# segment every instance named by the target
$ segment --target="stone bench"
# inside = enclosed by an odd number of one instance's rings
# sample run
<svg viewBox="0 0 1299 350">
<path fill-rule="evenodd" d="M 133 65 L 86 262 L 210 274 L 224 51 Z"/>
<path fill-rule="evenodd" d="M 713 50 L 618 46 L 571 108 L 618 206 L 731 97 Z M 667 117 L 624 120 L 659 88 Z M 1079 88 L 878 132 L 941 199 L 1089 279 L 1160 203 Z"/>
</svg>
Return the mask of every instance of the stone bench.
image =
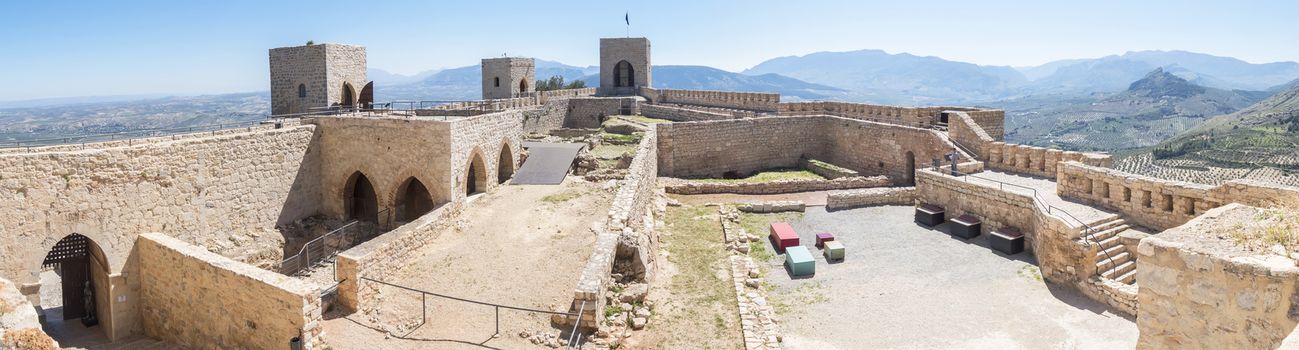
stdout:
<svg viewBox="0 0 1299 350">
<path fill-rule="evenodd" d="M 978 218 L 971 215 L 965 214 L 950 221 L 954 224 L 951 228 L 951 235 L 962 238 L 967 240 L 976 237 L 980 235 L 981 225 L 981 220 Z"/>
<path fill-rule="evenodd" d="M 1009 227 L 990 231 L 990 248 L 1001 252 L 1008 255 L 1018 254 L 1024 250 L 1024 235 L 1017 229 Z"/>
<path fill-rule="evenodd" d="M 844 259 L 845 255 L 845 249 L 842 243 L 833 240 L 831 241 L 825 241 L 824 246 L 823 254 L 827 261 L 840 261 Z"/>
<path fill-rule="evenodd" d="M 787 269 L 792 277 L 815 275 L 815 262 L 808 248 L 803 246 L 795 246 L 787 248 L 785 263 Z"/>
<path fill-rule="evenodd" d="M 916 207 L 915 214 L 915 221 L 920 224 L 929 227 L 937 226 L 945 220 L 945 212 L 944 208 L 930 204 L 922 204 Z"/>
</svg>

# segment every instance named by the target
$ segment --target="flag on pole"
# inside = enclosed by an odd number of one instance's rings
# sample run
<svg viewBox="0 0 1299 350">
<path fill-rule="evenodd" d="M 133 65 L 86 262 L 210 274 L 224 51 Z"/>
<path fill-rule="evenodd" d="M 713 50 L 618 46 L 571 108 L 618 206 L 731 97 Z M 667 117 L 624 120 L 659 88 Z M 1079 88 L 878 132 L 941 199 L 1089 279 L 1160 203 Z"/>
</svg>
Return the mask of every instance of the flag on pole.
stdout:
<svg viewBox="0 0 1299 350">
<path fill-rule="evenodd" d="M 628 26 L 630 24 L 629 21 L 629 13 L 625 13 L 625 22 Z"/>
</svg>

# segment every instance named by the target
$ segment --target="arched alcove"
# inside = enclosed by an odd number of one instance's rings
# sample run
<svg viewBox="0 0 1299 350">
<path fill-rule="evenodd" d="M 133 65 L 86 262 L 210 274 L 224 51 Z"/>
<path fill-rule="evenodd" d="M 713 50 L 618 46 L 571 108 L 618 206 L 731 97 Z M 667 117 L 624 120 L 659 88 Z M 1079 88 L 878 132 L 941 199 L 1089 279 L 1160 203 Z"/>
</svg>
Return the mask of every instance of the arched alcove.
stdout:
<svg viewBox="0 0 1299 350">
<path fill-rule="evenodd" d="M 614 87 L 630 87 L 635 86 L 634 69 L 630 63 L 625 60 L 622 60 L 617 63 L 614 68 Z"/>
<path fill-rule="evenodd" d="M 507 182 L 512 176 L 515 170 L 513 156 L 509 143 L 504 143 L 500 152 L 498 163 L 498 183 L 503 184 Z"/>
<path fill-rule="evenodd" d="M 354 89 L 350 83 L 344 83 L 342 89 L 342 93 L 340 101 L 341 106 L 351 106 L 355 103 L 356 95 Z"/>
<path fill-rule="evenodd" d="M 363 86 L 363 87 L 358 98 L 358 105 L 363 108 L 371 108 L 374 101 L 374 82 L 370 82 Z"/>
<path fill-rule="evenodd" d="M 526 93 L 528 88 L 526 79 L 524 79 L 519 81 L 519 93 Z"/>
<path fill-rule="evenodd" d="M 399 188 L 396 195 L 396 202 L 397 216 L 399 221 L 410 222 L 431 211 L 434 207 L 434 202 L 428 189 L 421 181 L 414 177 L 409 177 Z"/>
<path fill-rule="evenodd" d="M 344 212 L 346 218 L 378 223 L 378 204 L 377 195 L 371 182 L 362 172 L 356 171 L 349 178 L 344 189 Z"/>
<path fill-rule="evenodd" d="M 480 152 L 475 151 L 471 154 L 465 178 L 465 190 L 467 195 L 471 195 L 487 191 L 486 168 Z"/>
<path fill-rule="evenodd" d="M 915 158 L 913 152 L 909 151 L 905 155 L 906 159 L 905 160 L 904 179 L 904 183 L 909 186 L 915 186 L 915 173 L 916 169 Z"/>
</svg>

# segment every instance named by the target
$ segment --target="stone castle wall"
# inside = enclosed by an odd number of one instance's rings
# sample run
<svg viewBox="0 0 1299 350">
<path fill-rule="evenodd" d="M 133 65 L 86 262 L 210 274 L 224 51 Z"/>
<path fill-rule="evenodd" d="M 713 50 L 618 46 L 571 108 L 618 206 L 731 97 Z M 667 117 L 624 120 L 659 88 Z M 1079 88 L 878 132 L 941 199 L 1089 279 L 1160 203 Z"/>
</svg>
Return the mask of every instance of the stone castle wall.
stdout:
<svg viewBox="0 0 1299 350">
<path fill-rule="evenodd" d="M 652 86 L 651 46 L 648 38 L 600 38 L 600 74 L 599 95 L 609 96 L 614 95 L 634 95 L 639 87 L 647 87 Z M 632 76 L 634 80 L 632 86 L 626 87 L 616 87 L 614 80 L 614 69 L 619 62 L 626 60 L 633 69 Z"/>
<path fill-rule="evenodd" d="M 686 108 L 668 105 L 650 104 L 639 104 L 640 114 L 647 117 L 662 119 L 678 122 L 718 120 L 733 119 L 732 115 L 701 110 L 690 108 Z"/>
<path fill-rule="evenodd" d="M 1137 349 L 1262 349 L 1285 348 L 1282 341 L 1294 331 L 1299 320 L 1299 270 L 1292 259 L 1263 252 L 1250 253 L 1230 252 L 1231 242 L 1221 242 L 1221 232 L 1229 230 L 1241 218 L 1253 218 L 1263 212 L 1259 209 L 1237 204 L 1231 204 L 1212 210 L 1184 225 L 1141 240 L 1138 249 L 1137 279 L 1140 283 L 1138 294 L 1141 315 L 1136 321 L 1140 331 Z"/>
<path fill-rule="evenodd" d="M 637 114 L 636 105 L 636 98 L 632 97 L 580 97 L 568 99 L 568 109 L 563 126 L 567 128 L 599 128 L 607 116 L 621 115 L 624 110 L 624 106 L 628 106 L 627 111 L 629 115 Z"/>
<path fill-rule="evenodd" d="M 776 93 L 765 93 L 695 90 L 655 89 L 644 88 L 640 91 L 647 96 L 651 96 L 651 101 L 655 103 L 661 103 L 737 109 L 741 110 L 767 112 L 777 112 L 780 105 L 780 95 Z"/>
<path fill-rule="evenodd" d="M 1057 189 L 1060 196 L 1080 200 L 1091 205 L 1117 210 L 1127 219 L 1143 226 L 1158 230 L 1164 230 L 1183 224 L 1213 208 L 1229 203 L 1238 203 L 1260 207 L 1288 206 L 1299 207 L 1299 188 L 1242 180 L 1236 180 L 1217 186 L 1213 186 L 1161 179 L 1075 162 L 1066 162 L 1059 165 L 1060 176 Z"/>
<path fill-rule="evenodd" d="M 727 172 L 746 174 L 767 169 L 797 167 L 803 158 L 819 159 L 858 172 L 863 175 L 885 175 L 899 184 L 909 183 L 913 172 L 907 169 L 908 162 L 914 168 L 927 166 L 931 159 L 940 159 L 955 147 L 938 131 L 826 116 L 788 116 L 669 124 L 660 125 L 660 176 L 721 178 Z"/>
<path fill-rule="evenodd" d="M 430 196 L 437 206 L 454 200 L 450 161 L 450 124 L 446 122 L 423 119 L 389 118 L 361 118 L 341 116 L 337 117 L 317 117 L 311 121 L 321 129 L 320 151 L 329 157 L 322 163 L 318 180 L 321 184 L 320 213 L 326 216 L 340 218 L 346 215 L 345 199 L 349 194 L 348 181 L 358 172 L 366 177 L 376 192 L 376 201 L 380 210 L 394 208 L 398 191 L 402 184 L 412 177 L 420 181 L 430 192 Z"/>
<path fill-rule="evenodd" d="M 983 157 L 987 168 L 992 169 L 1055 179 L 1057 178 L 1060 166 L 1065 162 L 1079 162 L 1093 166 L 1109 168 L 1113 163 L 1112 157 L 1107 154 L 1076 152 L 1000 142 L 992 142 L 981 147 L 987 154 Z"/>
<path fill-rule="evenodd" d="M 688 195 L 725 193 L 758 195 L 816 191 L 856 189 L 864 188 L 883 187 L 891 185 L 893 181 L 884 176 L 873 176 L 869 177 L 854 176 L 831 179 L 795 179 L 753 183 L 744 182 L 726 183 L 690 181 L 681 181 L 669 184 L 665 188 L 666 193 Z"/>
<path fill-rule="evenodd" d="M 324 347 L 321 337 L 323 330 L 320 299 L 317 295 L 319 288 L 304 281 L 234 261 L 163 234 L 150 233 L 140 235 L 136 247 L 140 268 L 140 312 L 145 333 L 150 337 L 194 348 L 235 348 L 266 349 L 287 347 L 291 338 L 301 337 L 305 349 L 319 349 Z"/>
<path fill-rule="evenodd" d="M 826 210 L 830 211 L 874 206 L 891 205 L 915 205 L 916 187 L 889 187 L 887 188 L 871 188 L 836 191 L 828 193 L 826 197 Z"/>
<path fill-rule="evenodd" d="M 479 187 L 479 191 L 486 191 L 499 185 L 498 171 L 500 167 L 509 167 L 511 175 L 518 166 L 519 153 L 522 149 L 523 121 L 525 117 L 524 111 L 512 110 L 467 118 L 450 120 L 449 124 L 450 136 L 450 156 L 451 176 L 454 182 L 453 193 L 457 201 L 467 196 L 468 170 L 473 157 L 481 157 L 487 187 Z M 502 152 L 508 152 L 508 164 L 500 163 Z"/>
</svg>

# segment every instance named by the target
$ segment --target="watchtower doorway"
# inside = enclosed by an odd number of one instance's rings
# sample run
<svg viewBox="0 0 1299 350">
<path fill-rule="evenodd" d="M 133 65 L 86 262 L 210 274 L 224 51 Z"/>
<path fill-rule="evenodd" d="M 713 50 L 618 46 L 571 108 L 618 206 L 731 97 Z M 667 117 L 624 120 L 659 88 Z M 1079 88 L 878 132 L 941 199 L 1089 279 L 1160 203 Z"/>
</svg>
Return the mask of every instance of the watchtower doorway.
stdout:
<svg viewBox="0 0 1299 350">
<path fill-rule="evenodd" d="M 352 106 L 355 102 L 355 93 L 353 88 L 350 83 L 344 83 L 343 88 L 341 99 L 341 106 Z"/>
<path fill-rule="evenodd" d="M 378 208 L 377 195 L 372 184 L 365 175 L 358 171 L 352 174 L 348 179 L 344 194 L 344 201 L 345 211 L 347 219 L 352 219 L 371 222 L 378 223 Z"/>
<path fill-rule="evenodd" d="M 527 83 L 526 79 L 519 81 L 519 93 L 522 94 L 527 92 Z"/>
<path fill-rule="evenodd" d="M 358 105 L 362 108 L 371 108 L 374 101 L 374 96 L 373 98 L 374 90 L 374 83 L 369 81 L 362 89 L 358 101 Z"/>
<path fill-rule="evenodd" d="M 512 152 L 508 144 L 504 144 L 501 149 L 498 161 L 498 184 L 505 184 L 512 176 L 515 170 Z"/>
<path fill-rule="evenodd" d="M 109 270 L 107 257 L 96 243 L 84 235 L 73 233 L 59 240 L 47 253 L 41 265 L 39 299 L 41 322 L 51 336 L 58 340 L 81 337 L 78 333 L 84 332 L 86 328 L 93 327 L 99 324 L 102 315 L 106 315 L 108 310 Z"/>
<path fill-rule="evenodd" d="M 615 87 L 630 87 L 635 86 L 634 69 L 630 63 L 625 60 L 622 60 L 617 63 L 614 68 L 614 83 Z"/>
</svg>

